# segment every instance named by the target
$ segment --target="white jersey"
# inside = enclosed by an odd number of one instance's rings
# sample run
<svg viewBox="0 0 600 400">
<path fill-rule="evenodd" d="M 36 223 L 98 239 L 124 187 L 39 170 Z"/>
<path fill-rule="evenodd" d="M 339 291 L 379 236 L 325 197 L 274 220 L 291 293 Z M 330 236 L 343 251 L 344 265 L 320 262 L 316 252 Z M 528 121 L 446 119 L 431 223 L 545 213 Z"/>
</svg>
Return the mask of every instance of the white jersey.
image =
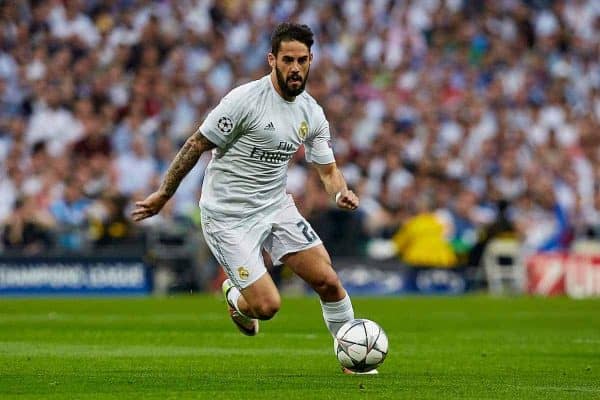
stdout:
<svg viewBox="0 0 600 400">
<path fill-rule="evenodd" d="M 329 125 L 322 109 L 310 95 L 304 92 L 291 101 L 286 101 L 276 91 L 268 74 L 261 79 L 239 86 L 226 95 L 215 109 L 211 111 L 199 129 L 200 133 L 217 146 L 213 151 L 213 157 L 206 170 L 200 205 L 204 210 L 234 216 L 245 216 L 275 206 L 284 204 L 288 162 L 301 145 L 305 144 L 305 157 L 308 162 L 327 164 L 335 161 L 331 148 Z"/>
</svg>

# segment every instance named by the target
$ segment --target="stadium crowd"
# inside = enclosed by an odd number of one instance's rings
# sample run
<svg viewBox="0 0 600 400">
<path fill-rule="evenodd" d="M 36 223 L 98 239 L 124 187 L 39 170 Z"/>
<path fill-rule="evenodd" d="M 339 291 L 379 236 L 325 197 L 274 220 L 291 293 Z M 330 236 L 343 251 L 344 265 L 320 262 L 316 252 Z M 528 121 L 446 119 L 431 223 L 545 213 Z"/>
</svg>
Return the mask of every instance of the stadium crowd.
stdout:
<svg viewBox="0 0 600 400">
<path fill-rule="evenodd" d="M 492 235 L 517 235 L 528 252 L 567 248 L 575 237 L 600 237 L 600 2 L 593 0 L 520 1 L 416 0 L 221 1 L 199 0 L 31 0 L 0 3 L 0 234 L 3 251 L 35 254 L 53 249 L 73 251 L 136 239 L 140 230 L 127 217 L 132 203 L 153 191 L 181 143 L 198 127 L 203 117 L 232 87 L 267 74 L 271 29 L 278 21 L 291 20 L 309 24 L 317 36 L 307 91 L 323 106 L 332 128 L 334 152 L 348 182 L 361 195 L 361 211 L 353 215 L 335 210 L 300 152 L 289 167 L 288 189 L 334 255 L 361 254 L 371 238 L 394 238 L 401 253 L 419 237 L 426 239 L 425 253 L 438 255 L 438 260 L 420 261 L 418 253 L 412 263 L 448 266 L 476 262 L 476 249 Z M 209 159 L 207 153 L 182 184 L 166 210 L 147 223 L 161 226 L 183 220 L 196 221 L 203 171 Z"/>
</svg>

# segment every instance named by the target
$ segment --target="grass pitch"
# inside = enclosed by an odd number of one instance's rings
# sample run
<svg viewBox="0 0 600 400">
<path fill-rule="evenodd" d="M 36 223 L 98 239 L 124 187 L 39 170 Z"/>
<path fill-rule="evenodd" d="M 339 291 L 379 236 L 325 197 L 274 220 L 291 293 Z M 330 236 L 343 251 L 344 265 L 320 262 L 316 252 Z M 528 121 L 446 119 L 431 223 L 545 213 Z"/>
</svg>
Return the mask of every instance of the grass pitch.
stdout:
<svg viewBox="0 0 600 400">
<path fill-rule="evenodd" d="M 223 301 L 210 295 L 168 298 L 99 299 L 79 298 L 55 299 L 0 299 L 0 399 L 48 399 L 245 399 L 431 399 L 470 398 L 600 399 L 600 300 L 585 300 L 524 298 L 498 299 L 486 297 L 353 299 L 357 317 L 373 319 L 384 327 L 390 339 L 390 352 L 378 376 L 346 376 L 341 374 L 332 350 L 332 343 L 323 323 L 317 298 L 284 298 L 282 310 L 273 320 L 262 324 L 259 336 L 250 339 L 239 334 L 230 321 Z"/>
</svg>

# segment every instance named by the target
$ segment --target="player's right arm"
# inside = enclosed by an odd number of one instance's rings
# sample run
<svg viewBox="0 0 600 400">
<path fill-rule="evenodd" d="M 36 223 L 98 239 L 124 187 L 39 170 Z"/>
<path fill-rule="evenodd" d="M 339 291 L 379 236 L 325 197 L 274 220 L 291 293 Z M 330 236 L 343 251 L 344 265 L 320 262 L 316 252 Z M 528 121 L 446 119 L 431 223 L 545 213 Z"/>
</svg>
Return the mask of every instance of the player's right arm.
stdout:
<svg viewBox="0 0 600 400">
<path fill-rule="evenodd" d="M 256 84 L 245 84 L 233 90 L 221 100 L 219 104 L 207 115 L 199 129 L 193 135 L 189 137 L 172 162 L 158 190 L 142 201 L 136 203 L 132 215 L 133 221 L 139 221 L 157 214 L 172 196 L 183 179 L 195 165 L 203 152 L 218 147 L 223 149 L 237 137 L 248 125 L 248 115 L 251 103 L 249 96 Z"/>
<path fill-rule="evenodd" d="M 203 135 L 200 129 L 188 138 L 171 163 L 158 190 L 151 194 L 145 200 L 136 202 L 132 215 L 133 221 L 139 221 L 157 214 L 174 194 L 183 179 L 196 164 L 202 154 L 206 151 L 210 150 L 216 146 Z"/>
</svg>

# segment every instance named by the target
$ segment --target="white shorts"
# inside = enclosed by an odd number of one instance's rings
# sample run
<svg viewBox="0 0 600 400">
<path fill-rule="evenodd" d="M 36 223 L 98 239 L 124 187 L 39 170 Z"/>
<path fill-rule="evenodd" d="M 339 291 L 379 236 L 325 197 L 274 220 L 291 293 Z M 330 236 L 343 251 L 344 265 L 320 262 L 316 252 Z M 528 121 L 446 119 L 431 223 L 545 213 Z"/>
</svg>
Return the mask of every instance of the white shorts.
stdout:
<svg viewBox="0 0 600 400">
<path fill-rule="evenodd" d="M 290 194 L 287 201 L 277 209 L 264 211 L 243 219 L 211 213 L 203 209 L 201 213 L 201 221 L 205 240 L 217 260 L 222 266 L 234 285 L 241 289 L 249 286 L 263 275 L 266 271 L 261 249 L 264 248 L 270 255 L 274 264 L 281 264 L 281 258 L 287 254 L 307 249 L 323 243 L 308 222 L 298 211 Z"/>
</svg>

